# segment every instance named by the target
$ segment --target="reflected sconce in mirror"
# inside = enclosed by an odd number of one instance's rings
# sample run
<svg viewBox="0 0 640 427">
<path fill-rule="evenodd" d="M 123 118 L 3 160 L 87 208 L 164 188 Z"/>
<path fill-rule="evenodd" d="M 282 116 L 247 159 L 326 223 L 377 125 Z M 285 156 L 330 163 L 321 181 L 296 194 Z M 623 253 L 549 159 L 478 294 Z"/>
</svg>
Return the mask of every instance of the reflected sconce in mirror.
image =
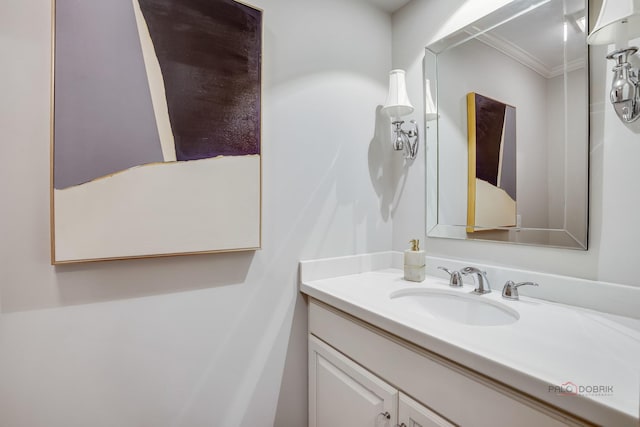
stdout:
<svg viewBox="0 0 640 427">
<path fill-rule="evenodd" d="M 404 150 L 404 157 L 408 159 L 415 159 L 417 155 L 418 149 L 419 136 L 417 124 L 414 120 L 410 120 L 410 125 L 408 130 L 403 129 L 404 121 L 400 118 L 413 112 L 414 108 L 409 99 L 406 88 L 405 77 L 405 70 L 396 69 L 391 71 L 389 76 L 389 92 L 385 104 L 381 110 L 391 118 L 393 132 L 392 141 L 394 150 L 400 151 Z"/>
<path fill-rule="evenodd" d="M 638 51 L 638 47 L 628 47 L 628 41 L 640 36 L 640 0 L 604 0 L 601 10 L 594 29 L 588 37 L 587 42 L 592 45 L 616 44 L 615 50 L 606 57 L 616 61 L 613 70 L 614 74 L 610 96 L 611 102 L 619 118 L 626 123 L 635 122 L 640 116 L 640 69 L 629 62 L 630 57 Z"/>
<path fill-rule="evenodd" d="M 428 122 L 438 119 L 437 109 L 436 108 L 431 94 L 430 81 L 429 79 L 425 79 L 425 121 Z"/>
</svg>

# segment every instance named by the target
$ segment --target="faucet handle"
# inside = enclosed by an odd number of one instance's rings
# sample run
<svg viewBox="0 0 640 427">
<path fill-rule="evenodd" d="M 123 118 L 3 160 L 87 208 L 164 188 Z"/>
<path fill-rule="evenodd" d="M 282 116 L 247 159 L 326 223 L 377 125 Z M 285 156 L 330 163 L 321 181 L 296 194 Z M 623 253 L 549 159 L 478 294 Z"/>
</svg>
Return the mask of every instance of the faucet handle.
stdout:
<svg viewBox="0 0 640 427">
<path fill-rule="evenodd" d="M 451 271 L 448 269 L 442 266 L 438 266 L 437 268 L 444 271 L 449 274 L 450 278 L 449 282 L 449 286 L 454 287 L 462 287 L 463 285 L 463 280 L 460 272 L 458 271 Z"/>
<path fill-rule="evenodd" d="M 527 285 L 539 287 L 538 283 L 532 282 L 522 282 L 517 284 L 510 280 L 505 283 L 503 288 L 502 295 L 503 298 L 513 300 L 519 300 L 518 287 Z"/>
</svg>

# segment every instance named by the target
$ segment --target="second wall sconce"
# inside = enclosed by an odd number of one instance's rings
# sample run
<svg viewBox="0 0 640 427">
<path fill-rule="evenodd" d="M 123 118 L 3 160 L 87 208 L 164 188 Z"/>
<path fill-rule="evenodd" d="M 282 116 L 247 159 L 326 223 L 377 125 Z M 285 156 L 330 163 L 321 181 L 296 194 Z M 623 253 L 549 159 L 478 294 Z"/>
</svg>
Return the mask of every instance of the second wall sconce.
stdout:
<svg viewBox="0 0 640 427">
<path fill-rule="evenodd" d="M 629 62 L 629 58 L 638 51 L 638 47 L 628 47 L 629 40 L 640 36 L 640 0 L 604 0 L 598 19 L 594 28 L 587 38 L 588 43 L 594 45 L 616 44 L 615 50 L 606 57 L 616 61 L 613 70 L 614 74 L 610 96 L 611 102 L 618 116 L 623 122 L 628 123 L 636 121 L 640 116 L 640 70 Z"/>
</svg>

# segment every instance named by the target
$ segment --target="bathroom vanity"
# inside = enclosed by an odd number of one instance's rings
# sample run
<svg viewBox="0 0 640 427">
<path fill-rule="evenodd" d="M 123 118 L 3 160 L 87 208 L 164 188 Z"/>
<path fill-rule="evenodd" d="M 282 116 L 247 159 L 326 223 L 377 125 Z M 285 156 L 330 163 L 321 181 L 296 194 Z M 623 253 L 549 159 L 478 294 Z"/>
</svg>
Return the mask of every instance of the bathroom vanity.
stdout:
<svg viewBox="0 0 640 427">
<path fill-rule="evenodd" d="M 310 427 L 339 426 L 582 426 L 586 425 L 637 426 L 639 405 L 640 320 L 588 310 L 521 296 L 517 302 L 501 298 L 502 282 L 487 295 L 470 295 L 474 287 L 450 288 L 445 278 L 430 276 L 422 283 L 406 282 L 392 254 L 376 256 L 301 262 L 301 291 L 307 295 L 309 311 L 309 421 Z"/>
</svg>

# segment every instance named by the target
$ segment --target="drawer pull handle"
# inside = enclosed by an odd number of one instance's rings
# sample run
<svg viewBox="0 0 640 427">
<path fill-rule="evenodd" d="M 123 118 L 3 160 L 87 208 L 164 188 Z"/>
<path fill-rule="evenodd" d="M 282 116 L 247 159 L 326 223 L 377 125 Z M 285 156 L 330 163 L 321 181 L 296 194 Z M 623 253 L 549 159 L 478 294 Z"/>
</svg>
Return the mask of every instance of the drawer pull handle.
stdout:
<svg viewBox="0 0 640 427">
<path fill-rule="evenodd" d="M 388 420 L 391 418 L 391 414 L 387 411 L 386 412 L 380 413 L 379 416 L 381 416 Z"/>
</svg>

